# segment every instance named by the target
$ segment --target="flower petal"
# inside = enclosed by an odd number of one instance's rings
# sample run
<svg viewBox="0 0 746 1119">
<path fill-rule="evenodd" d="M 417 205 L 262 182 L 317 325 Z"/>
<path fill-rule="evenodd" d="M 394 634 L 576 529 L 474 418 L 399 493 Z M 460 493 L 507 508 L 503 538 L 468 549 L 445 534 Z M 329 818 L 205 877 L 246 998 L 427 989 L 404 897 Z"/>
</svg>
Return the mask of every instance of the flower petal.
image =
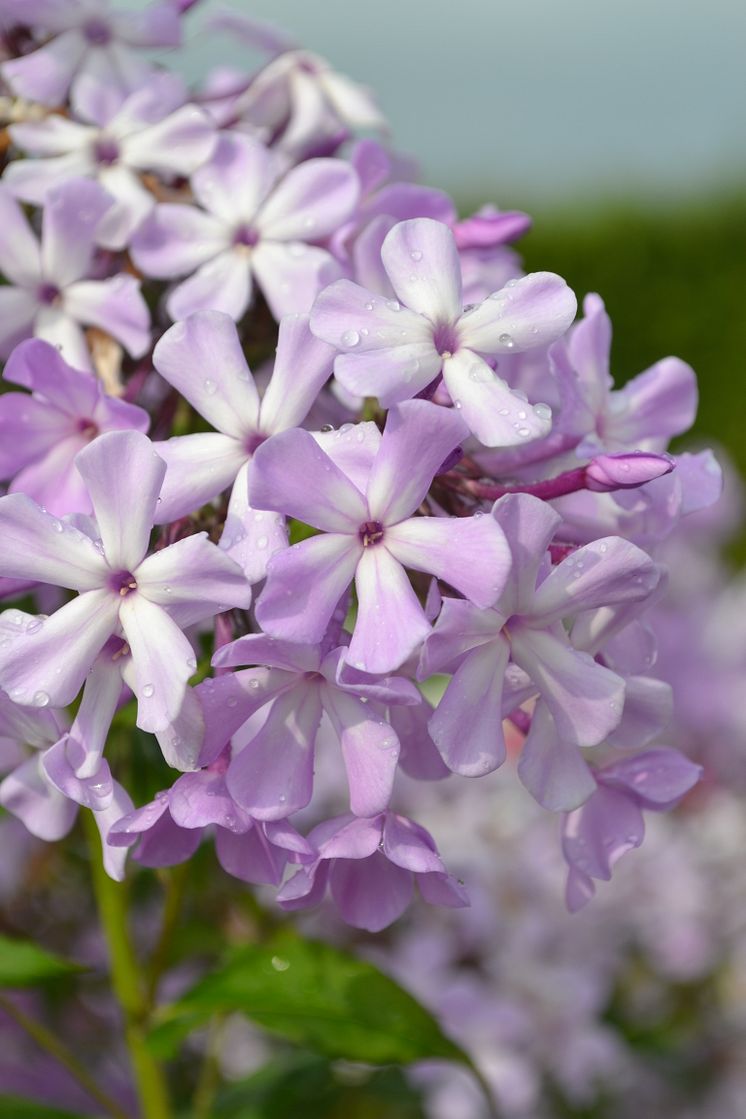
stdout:
<svg viewBox="0 0 746 1119">
<path fill-rule="evenodd" d="M 387 809 L 391 797 L 399 754 L 399 741 L 392 727 L 378 716 L 360 699 L 328 685 L 323 691 L 323 704 L 341 744 L 350 794 L 350 809 L 356 816 L 373 817 Z"/>
<path fill-rule="evenodd" d="M 564 334 L 574 318 L 577 308 L 577 299 L 562 277 L 549 272 L 537 272 L 509 282 L 504 288 L 489 297 L 460 321 L 459 328 L 461 345 L 478 353 L 490 355 L 522 351 L 546 346 Z"/>
<path fill-rule="evenodd" d="M 26 579 L 82 591 L 101 587 L 109 571 L 106 562 L 90 538 L 70 524 L 61 521 L 45 512 L 24 494 L 16 493 L 0 498 L 0 575 L 12 578 Z"/>
<path fill-rule="evenodd" d="M 0 267 L 4 276 L 12 283 L 24 287 L 28 287 L 39 282 L 41 273 L 41 262 L 39 245 L 20 206 L 5 186 L 0 186 Z"/>
<path fill-rule="evenodd" d="M 178 626 L 163 609 L 137 592 L 123 597 L 119 610 L 120 622 L 132 654 L 132 665 L 135 677 L 134 690 L 138 700 L 137 724 L 141 729 L 153 732 L 163 730 L 177 719 L 183 702 L 188 679 L 195 670 L 196 662 L 192 647 Z"/>
<path fill-rule="evenodd" d="M 481 608 L 492 606 L 500 596 L 509 574 L 511 562 L 510 550 L 502 531 L 494 519 L 486 515 L 461 518 L 431 517 L 417 517 L 386 528 L 384 542 L 393 556 L 406 567 L 432 574 L 448 583 Z"/>
<path fill-rule="evenodd" d="M 250 304 L 252 293 L 252 265 L 250 257 L 239 247 L 229 247 L 205 262 L 187 279 L 178 285 L 167 299 L 167 310 L 174 320 L 186 319 L 196 312 L 211 310 L 223 312 L 235 320 L 240 319 Z"/>
<path fill-rule="evenodd" d="M 661 576 L 661 568 L 640 548 L 619 537 L 607 537 L 588 544 L 574 552 L 553 569 L 537 589 L 530 604 L 525 607 L 525 612 L 545 626 L 588 610 L 646 598 L 657 586 Z"/>
<path fill-rule="evenodd" d="M 577 808 L 591 797 L 596 789 L 596 782 L 577 746 L 562 739 L 557 733 L 554 722 L 545 704 L 538 703 L 533 713 L 530 730 L 523 745 L 518 765 L 518 774 L 522 782 L 537 802 L 550 811 L 570 811 Z"/>
<path fill-rule="evenodd" d="M 253 508 L 272 510 L 294 517 L 326 532 L 351 534 L 356 538 L 360 528 L 368 519 L 368 508 L 361 493 L 323 450 L 309 433 L 300 429 L 291 429 L 271 437 L 255 451 L 248 484 L 248 498 Z"/>
<path fill-rule="evenodd" d="M 396 558 L 382 545 L 374 545 L 363 550 L 357 568 L 355 578 L 358 600 L 358 613 L 348 655 L 349 663 L 366 673 L 385 673 L 396 670 L 430 632 L 429 623 L 405 572 Z"/>
<path fill-rule="evenodd" d="M 267 582 L 256 604 L 256 619 L 267 634 L 297 642 L 320 643 L 341 597 L 353 579 L 362 548 L 357 541 L 346 535 L 328 534 L 309 538 L 273 556 L 268 565 Z"/>
<path fill-rule="evenodd" d="M 276 241 L 319 241 L 331 234 L 352 214 L 359 196 L 359 180 L 353 168 L 342 160 L 320 158 L 306 160 L 290 170 L 273 191 L 257 214 L 256 225 L 264 238 Z"/>
<path fill-rule="evenodd" d="M 382 259 L 387 273 L 399 299 L 408 307 L 425 316 L 433 323 L 454 324 L 462 314 L 463 308 L 460 259 L 452 231 L 447 225 L 428 218 L 415 218 L 398 224 L 387 234 L 382 247 Z"/>
<path fill-rule="evenodd" d="M 262 400 L 260 412 L 262 432 L 269 434 L 297 426 L 303 421 L 313 405 L 322 387 L 331 375 L 335 350 L 311 333 L 308 315 L 286 315 L 280 321 L 276 355 L 272 375 Z"/>
<path fill-rule="evenodd" d="M 120 342 L 132 357 L 141 357 L 150 346 L 150 314 L 140 289 L 139 281 L 133 276 L 123 273 L 101 281 L 80 281 L 70 284 L 65 292 L 64 303 L 65 312 L 82 324 L 97 327 Z"/>
<path fill-rule="evenodd" d="M 226 777 L 227 787 L 237 803 L 257 819 L 268 820 L 285 818 L 308 804 L 312 796 L 314 744 L 321 716 L 321 706 L 317 687 L 301 685 L 279 696 L 273 703 L 266 721 L 257 733 L 231 761 Z"/>
<path fill-rule="evenodd" d="M 40 624 L 30 624 L 0 651 L 0 686 L 17 702 L 32 706 L 65 706 L 75 699 L 101 649 L 116 627 L 119 604 L 116 597 L 109 590 L 91 590 L 84 593 L 64 605 L 48 618 L 35 620 Z"/>
<path fill-rule="evenodd" d="M 468 436 L 468 430 L 458 415 L 450 410 L 423 400 L 411 400 L 394 407 L 388 414 L 381 444 L 371 471 L 366 493 L 371 518 L 386 525 L 395 524 L 412 515 L 427 494 L 434 477 L 456 446 Z"/>
<path fill-rule="evenodd" d="M 90 267 L 95 244 L 96 229 L 103 216 L 112 204 L 112 199 L 98 184 L 88 179 L 83 178 L 69 181 L 49 193 L 44 206 L 42 220 L 41 257 L 44 278 L 62 288 L 86 275 Z"/>
<path fill-rule="evenodd" d="M 523 444 L 547 435 L 551 428 L 551 411 L 547 405 L 531 405 L 515 393 L 498 375 L 493 372 L 483 359 L 470 350 L 463 348 L 443 363 L 443 377 L 450 396 L 469 428 L 486 447 L 505 447 Z"/>
<path fill-rule="evenodd" d="M 505 760 L 505 744 L 502 728 L 502 702 L 504 677 L 509 655 L 509 646 L 503 638 L 473 650 L 466 656 L 454 674 L 430 720 L 428 729 L 445 763 L 452 771 L 468 777 L 478 777 L 497 769 Z"/>
<path fill-rule="evenodd" d="M 137 567 L 136 576 L 139 593 L 168 610 L 176 610 L 183 605 L 189 606 L 191 615 L 209 616 L 230 607 L 248 609 L 251 602 L 251 590 L 240 568 L 201 532 L 191 535 L 153 553 Z"/>
<path fill-rule="evenodd" d="M 133 572 L 143 558 L 147 550 L 158 498 L 166 471 L 166 465 L 156 453 L 150 440 L 142 433 L 131 431 L 117 431 L 102 434 L 79 453 L 75 462 L 86 484 L 94 509 L 107 561 L 112 569 Z"/>
<path fill-rule="evenodd" d="M 230 243 L 229 233 L 222 222 L 194 206 L 175 204 L 162 204 L 157 206 L 137 231 L 131 245 L 131 251 L 134 262 L 145 275 L 160 278 L 171 278 L 190 273 L 228 248 Z"/>
<path fill-rule="evenodd" d="M 154 442 L 154 450 L 165 463 L 167 468 L 155 514 L 155 524 L 167 524 L 196 511 L 231 486 L 245 464 L 246 453 L 237 438 L 217 432 L 200 432 L 193 434 L 173 437 L 165 442 Z"/>
<path fill-rule="evenodd" d="M 219 546 L 243 570 L 248 583 L 255 584 L 266 577 L 268 561 L 271 557 L 288 546 L 288 533 L 284 517 L 279 514 L 253 509 L 248 502 L 247 489 L 251 462 L 243 464 L 237 476 L 230 496 L 225 523 Z"/>
</svg>

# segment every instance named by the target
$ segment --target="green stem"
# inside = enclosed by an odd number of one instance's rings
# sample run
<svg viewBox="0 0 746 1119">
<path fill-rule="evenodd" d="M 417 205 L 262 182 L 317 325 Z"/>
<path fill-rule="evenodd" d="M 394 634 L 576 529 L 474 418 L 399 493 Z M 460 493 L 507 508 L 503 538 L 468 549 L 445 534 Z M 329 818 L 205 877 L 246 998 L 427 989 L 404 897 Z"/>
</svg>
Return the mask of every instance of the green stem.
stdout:
<svg viewBox="0 0 746 1119">
<path fill-rule="evenodd" d="M 157 997 L 160 980 L 169 963 L 170 952 L 172 947 L 173 936 L 179 921 L 189 867 L 187 862 L 165 871 L 165 899 L 160 933 L 151 957 L 146 986 L 146 999 L 149 1012 L 153 1009 Z"/>
<path fill-rule="evenodd" d="M 20 1026 L 43 1049 L 58 1061 L 82 1087 L 104 1110 L 113 1119 L 129 1119 L 129 1114 L 97 1084 L 86 1068 L 68 1048 L 49 1030 L 42 1024 L 27 1015 L 9 999 L 0 994 L 0 1008 Z"/>
<path fill-rule="evenodd" d="M 200 1071 L 193 1101 L 193 1119 L 210 1119 L 215 1094 L 220 1083 L 220 1068 L 218 1060 L 219 1042 L 222 1030 L 223 1020 L 222 1015 L 216 1015 L 210 1023 L 202 1065 Z"/>
<path fill-rule="evenodd" d="M 141 1108 L 143 1119 L 171 1119 L 172 1113 L 164 1071 L 146 1046 L 147 1025 L 150 1011 L 142 968 L 137 959 L 128 932 L 126 886 L 111 879 L 103 867 L 100 837 L 91 812 L 85 810 L 82 815 L 89 845 L 93 883 L 101 923 L 108 946 L 113 989 L 123 1014 L 126 1040 Z"/>
</svg>

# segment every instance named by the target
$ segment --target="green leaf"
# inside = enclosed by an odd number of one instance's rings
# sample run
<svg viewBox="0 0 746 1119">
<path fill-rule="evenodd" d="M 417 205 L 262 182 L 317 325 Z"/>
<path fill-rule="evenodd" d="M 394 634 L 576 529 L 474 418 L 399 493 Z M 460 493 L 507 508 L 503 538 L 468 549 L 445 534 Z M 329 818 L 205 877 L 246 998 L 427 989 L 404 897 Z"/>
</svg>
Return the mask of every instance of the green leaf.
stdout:
<svg viewBox="0 0 746 1119">
<path fill-rule="evenodd" d="M 56 1108 L 18 1097 L 1 1095 L 0 1100 L 0 1119 L 80 1119 L 79 1114 L 60 1110 Z"/>
<path fill-rule="evenodd" d="M 355 1066 L 339 1067 L 320 1057 L 304 1053 L 273 1061 L 249 1078 L 226 1089 L 219 1095 L 213 1110 L 214 1119 L 285 1119 L 289 1116 L 303 1115 L 303 1119 L 376 1119 L 425 1119 L 419 1096 L 399 1069 L 391 1068 L 373 1070 Z"/>
<path fill-rule="evenodd" d="M 164 1011 L 161 1021 L 150 1034 L 151 1045 L 160 1056 L 170 1056 L 189 1031 L 215 1014 L 241 1012 L 270 1033 L 334 1059 L 344 1059 L 372 1064 L 404 1064 L 424 1059 L 443 1058 L 470 1064 L 468 1056 L 444 1034 L 435 1018 L 407 992 L 371 964 L 331 946 L 283 933 L 266 945 L 248 945 L 233 952 L 223 965 L 200 981 L 180 1002 Z"/>
<path fill-rule="evenodd" d="M 37 985 L 81 970 L 81 966 L 50 953 L 29 941 L 13 939 L 0 935 L 0 988 L 17 988 Z"/>
</svg>

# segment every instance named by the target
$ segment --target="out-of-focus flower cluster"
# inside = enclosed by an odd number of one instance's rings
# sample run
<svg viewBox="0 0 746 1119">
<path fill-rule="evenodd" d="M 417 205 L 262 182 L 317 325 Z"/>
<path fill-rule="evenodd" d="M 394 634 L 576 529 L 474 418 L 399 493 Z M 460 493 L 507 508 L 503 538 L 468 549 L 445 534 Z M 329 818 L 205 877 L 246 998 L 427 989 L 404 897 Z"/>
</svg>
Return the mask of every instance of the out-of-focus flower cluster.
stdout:
<svg viewBox="0 0 746 1119">
<path fill-rule="evenodd" d="M 70 831 L 79 806 L 94 811 L 110 875 L 122 877 L 128 852 L 149 867 L 184 862 L 210 834 L 223 869 L 245 882 L 274 884 L 285 909 L 311 907 L 328 891 L 346 922 L 375 932 L 399 917 L 414 894 L 448 908 L 466 904 L 464 885 L 447 871 L 429 831 L 400 810 L 417 803 L 401 784 L 486 775 L 502 766 L 510 737 L 518 778 L 538 804 L 558 817 L 569 909 L 582 908 L 625 853 L 643 842 L 646 817 L 674 807 L 700 779 L 700 765 L 679 751 L 700 666 L 688 661 L 692 621 L 680 570 L 688 516 L 710 508 L 720 495 L 721 471 L 710 451 L 669 455 L 669 441 L 691 427 L 697 407 L 696 375 L 682 360 L 668 356 L 617 389 L 610 368 L 611 325 L 600 296 L 588 295 L 576 322 L 576 298 L 559 275 L 524 272 L 513 244 L 531 224 L 525 214 L 486 207 L 462 221 L 445 193 L 413 183 L 409 165 L 385 145 L 385 125 L 370 95 L 318 59 L 236 16 L 212 21 L 205 30 L 242 35 L 271 56 L 253 75 L 217 70 L 196 90 L 149 62 L 144 48 L 177 46 L 188 3 L 163 2 L 135 15 L 93 0 L 0 0 L 5 161 L 0 187 L 0 353 L 7 359 L 0 405 L 0 589 L 9 606 L 0 615 L 1 803 L 41 839 L 60 839 Z M 135 807 L 106 745 L 126 737 L 132 724 L 155 737 L 175 779 L 149 802 Z M 317 754 L 346 775 L 343 803 L 314 777 Z M 714 576 L 704 558 L 697 592 L 711 605 Z M 461 783 L 454 803 L 465 813 L 475 790 Z"/>
</svg>

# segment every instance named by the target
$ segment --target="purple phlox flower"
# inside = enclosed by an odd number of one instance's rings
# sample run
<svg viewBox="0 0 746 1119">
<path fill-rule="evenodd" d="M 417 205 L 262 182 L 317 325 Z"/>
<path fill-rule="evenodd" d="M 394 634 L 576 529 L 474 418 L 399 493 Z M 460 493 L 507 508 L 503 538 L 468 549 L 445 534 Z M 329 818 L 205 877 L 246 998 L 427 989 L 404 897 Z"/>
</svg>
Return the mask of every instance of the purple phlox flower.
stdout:
<svg viewBox="0 0 746 1119">
<path fill-rule="evenodd" d="M 51 105 L 62 104 L 73 80 L 84 75 L 95 78 L 106 84 L 129 92 L 148 79 L 154 67 L 136 52 L 144 48 L 179 46 L 181 36 L 180 19 L 177 8 L 170 2 L 152 3 L 142 11 L 115 10 L 108 0 L 31 0 L 23 6 L 25 21 L 52 37 L 49 42 L 27 55 L 4 62 L 0 68 L 0 73 L 17 96 Z"/>
<path fill-rule="evenodd" d="M 563 519 L 562 537 L 567 541 L 583 543 L 600 535 L 618 534 L 647 549 L 653 549 L 672 534 L 684 517 L 709 507 L 718 500 L 722 491 L 722 471 L 711 450 L 695 453 L 684 453 L 674 456 L 675 470 L 629 490 L 619 489 L 612 493 L 593 492 L 587 490 L 560 497 L 553 502 L 553 506 Z"/>
<path fill-rule="evenodd" d="M 386 124 L 371 94 L 361 86 L 331 68 L 324 59 L 307 51 L 287 50 L 281 53 L 254 76 L 239 96 L 230 98 L 222 117 L 224 123 L 246 124 L 266 131 L 272 138 L 273 145 L 296 161 L 335 151 L 350 132 L 365 129 L 386 130 Z"/>
<path fill-rule="evenodd" d="M 173 319 L 182 319 L 197 310 L 217 309 L 239 319 L 251 303 L 254 280 L 259 285 L 274 316 L 308 311 L 319 289 L 340 274 L 341 268 L 323 243 L 353 212 L 360 191 L 357 177 L 351 166 L 337 159 L 312 159 L 284 173 L 286 164 L 282 157 L 247 135 L 225 134 L 220 137 L 211 159 L 192 176 L 193 191 L 200 206 L 169 204 L 158 205 L 137 232 L 132 245 L 133 260 L 145 274 L 161 278 L 173 278 L 194 273 L 174 288 L 166 304 Z"/>
<path fill-rule="evenodd" d="M 156 449 L 168 466 L 156 517 L 157 523 L 166 523 L 186 515 L 233 486 L 220 547 L 242 567 L 250 583 L 264 578 L 267 561 L 277 550 L 288 546 L 284 518 L 250 507 L 247 491 L 253 453 L 267 437 L 302 423 L 332 369 L 333 349 L 311 335 L 307 316 L 286 316 L 281 320 L 273 373 L 261 401 L 232 319 L 220 311 L 202 311 L 171 327 L 156 345 L 153 358 L 155 367 L 217 431 L 191 434 L 156 444 Z"/>
<path fill-rule="evenodd" d="M 313 858 L 313 849 L 287 820 L 255 821 L 232 797 L 224 781 L 229 758 L 225 753 L 206 769 L 180 776 L 169 790 L 158 793 L 152 802 L 123 816 L 109 830 L 107 840 L 115 849 L 137 845 L 134 857 L 145 866 L 154 867 L 170 866 L 187 860 L 197 850 L 206 829 L 214 829 L 215 847 L 218 860 L 226 872 L 246 882 L 256 884 L 280 884 L 287 861 L 295 862 Z"/>
<path fill-rule="evenodd" d="M 7 392 L 0 395 L 0 480 L 10 480 L 7 491 L 25 493 L 55 517 L 75 512 L 90 513 L 92 508 L 86 487 L 74 464 L 75 456 L 101 432 L 128 429 L 147 432 L 149 415 L 141 408 L 107 395 L 100 380 L 96 376 L 70 368 L 54 346 L 40 340 L 29 340 L 20 344 L 11 354 L 3 374 L 5 381 L 29 389 L 32 393 Z"/>
<path fill-rule="evenodd" d="M 456 245 L 459 250 L 498 247 L 514 241 L 521 237 L 531 228 L 532 220 L 528 215 L 520 211 L 500 211 L 492 205 L 485 205 L 468 218 L 455 222 L 453 229 Z"/>
<path fill-rule="evenodd" d="M 67 587 L 80 593 L 55 613 L 17 636 L 10 646 L 0 650 L 0 684 L 19 704 L 62 706 L 73 701 L 107 639 L 122 634 L 133 656 L 133 690 L 138 697 L 138 726 L 153 731 L 164 729 L 177 717 L 184 699 L 187 681 L 196 667 L 194 652 L 182 629 L 232 606 L 248 607 L 252 595 L 241 570 L 200 532 L 146 557 L 158 496 L 166 468 L 145 435 L 118 431 L 101 435 L 78 454 L 76 464 L 86 483 L 96 519 L 100 542 L 68 521 L 51 516 L 22 493 L 0 497 L 0 573 L 13 578 L 21 574 L 43 583 Z"/>
<path fill-rule="evenodd" d="M 267 582 L 257 604 L 257 620 L 268 634 L 294 641 L 317 643 L 322 637 L 336 605 L 354 577 L 358 602 L 357 618 L 348 654 L 349 662 L 365 672 L 393 672 L 430 632 L 429 622 L 403 568 L 434 574 L 482 608 L 495 602 L 506 582 L 510 559 L 504 536 L 494 519 L 486 516 L 459 518 L 414 516 L 440 467 L 467 432 L 458 413 L 418 399 L 391 409 L 378 449 L 363 479 L 337 465 L 310 434 L 297 428 L 272 437 L 255 452 L 248 497 L 253 507 L 287 513 L 323 531 L 277 554 L 269 561 Z M 355 446 L 358 434 L 364 447 L 366 431 L 349 430 L 338 446 Z"/>
<path fill-rule="evenodd" d="M 481 611 L 465 601 L 446 599 L 436 626 L 424 645 L 420 673 L 423 678 L 446 668 L 454 674 L 430 722 L 430 732 L 450 769 L 468 776 L 480 776 L 497 768 L 506 757 L 501 719 L 532 694 L 540 697 L 532 720 L 537 729 L 524 746 L 524 767 L 533 771 L 532 748 L 542 753 L 538 768 L 545 768 L 543 729 L 553 722 L 558 742 L 573 748 L 599 745 L 621 720 L 625 693 L 624 679 L 572 644 L 562 623 L 597 607 L 647 598 L 659 582 L 660 571 L 647 554 L 618 537 L 597 540 L 567 557 L 549 571 L 545 554 L 561 520 L 548 505 L 529 495 L 508 495 L 495 504 L 492 515 L 503 528 L 512 552 L 511 574 L 495 608 Z M 581 803 L 588 783 L 582 778 L 577 789 L 570 780 L 562 795 Z M 504 696 L 505 677 L 517 676 L 517 687 Z M 541 783 L 533 780 L 532 791 Z"/>
<path fill-rule="evenodd" d="M 279 640 L 260 634 L 240 638 L 214 655 L 214 665 L 222 667 L 258 662 L 264 669 L 235 673 L 236 685 L 242 691 L 226 702 L 229 709 L 217 723 L 206 713 L 206 749 L 213 740 L 217 746 L 228 732 L 233 739 L 234 753 L 227 774 L 227 785 L 235 799 L 252 815 L 261 819 L 281 819 L 308 805 L 313 791 L 314 749 L 323 714 L 341 746 L 349 786 L 351 811 L 360 816 L 373 816 L 388 807 L 399 755 L 399 739 L 385 716 L 386 705 L 419 704 L 421 695 L 415 685 L 401 677 L 372 677 L 345 664 L 343 647 L 326 652 L 322 646 Z M 240 732 L 251 716 L 264 708 L 263 723 L 253 723 Z M 225 686 L 222 679 L 210 687 Z"/>
<path fill-rule="evenodd" d="M 11 283 L 0 287 L 0 356 L 6 357 L 17 343 L 33 334 L 55 344 L 69 364 L 76 368 L 90 370 L 91 360 L 82 325 L 95 326 L 114 337 L 134 357 L 142 356 L 150 343 L 150 317 L 136 277 L 123 273 L 104 280 L 90 280 L 97 225 L 113 202 L 97 183 L 84 179 L 71 181 L 49 193 L 43 212 L 41 242 L 37 240 L 16 200 L 0 183 L 0 268 Z"/>
<path fill-rule="evenodd" d="M 702 769 L 674 749 L 661 747 L 616 762 L 595 771 L 596 791 L 582 806 L 566 816 L 563 824 L 562 841 L 563 854 L 569 867 L 566 895 L 567 908 L 573 913 L 581 908 L 596 894 L 593 879 L 609 881 L 616 862 L 628 851 L 640 846 L 644 837 L 643 809 L 660 812 L 672 809 L 699 780 Z"/>
<path fill-rule="evenodd" d="M 125 248 L 134 232 L 155 206 L 155 197 L 142 183 L 140 173 L 150 171 L 168 178 L 191 175 L 208 159 L 216 142 L 215 127 L 206 113 L 194 105 L 184 105 L 182 87 L 167 74 L 154 74 L 146 86 L 126 96 L 92 79 L 81 78 L 76 85 L 73 101 L 74 120 L 53 114 L 40 121 L 19 124 L 10 129 L 14 144 L 34 158 L 11 161 L 2 180 L 16 197 L 42 206 L 49 191 L 73 178 L 87 177 L 96 180 L 115 201 L 96 228 L 96 242 L 111 249 Z"/>
<path fill-rule="evenodd" d="M 331 896 L 344 920 L 350 925 L 373 932 L 380 931 L 398 918 L 411 902 L 415 881 L 422 899 L 432 904 L 454 907 L 468 906 L 469 902 L 463 886 L 447 872 L 429 833 L 413 821 L 389 811 L 368 819 L 344 815 L 318 825 L 308 834 L 308 841 L 317 851 L 316 859 L 302 867 L 279 891 L 278 900 L 282 908 L 290 910 L 314 906 L 322 900 L 328 883 Z"/>
<path fill-rule="evenodd" d="M 104 761 L 90 777 L 75 778 L 64 757 L 65 746 L 73 729 L 67 732 L 67 717 L 64 710 L 21 708 L 0 691 L 0 741 L 2 745 L 2 768 L 7 774 L 0 785 L 0 804 L 23 822 L 28 831 L 38 838 L 48 841 L 60 840 L 71 831 L 80 803 L 91 808 L 103 839 L 112 823 L 132 807 L 132 803 L 124 789 L 112 779 Z M 38 619 L 18 611 L 8 611 L 2 617 L 0 628 L 1 647 L 7 625 L 26 628 L 35 624 Z M 124 861 L 117 852 L 105 852 L 104 863 L 112 877 L 122 878 Z"/>
<path fill-rule="evenodd" d="M 584 299 L 584 318 L 576 323 L 567 336 L 552 347 L 550 357 L 562 394 L 566 430 L 573 429 L 580 439 L 577 454 L 583 457 L 593 455 L 600 449 L 613 452 L 633 449 L 653 451 L 665 450 L 671 438 L 688 430 L 695 418 L 698 400 L 696 375 L 689 365 L 675 357 L 664 358 L 614 392 L 610 369 L 611 323 L 601 298 L 593 293 Z"/>
<path fill-rule="evenodd" d="M 453 233 L 446 225 L 424 218 L 399 223 L 384 237 L 382 261 L 398 299 L 390 301 L 347 280 L 338 280 L 318 296 L 311 319 L 312 331 L 342 352 L 335 362 L 335 375 L 352 394 L 377 396 L 384 408 L 423 393 L 441 374 L 450 398 L 473 433 L 487 446 L 519 444 L 549 432 L 552 411 L 545 405 L 529 406 L 498 377 L 485 359 L 544 345 L 562 335 L 572 320 L 577 302 L 562 278 L 550 273 L 536 273 L 513 281 L 474 308 L 464 308 L 460 264 Z"/>
</svg>

